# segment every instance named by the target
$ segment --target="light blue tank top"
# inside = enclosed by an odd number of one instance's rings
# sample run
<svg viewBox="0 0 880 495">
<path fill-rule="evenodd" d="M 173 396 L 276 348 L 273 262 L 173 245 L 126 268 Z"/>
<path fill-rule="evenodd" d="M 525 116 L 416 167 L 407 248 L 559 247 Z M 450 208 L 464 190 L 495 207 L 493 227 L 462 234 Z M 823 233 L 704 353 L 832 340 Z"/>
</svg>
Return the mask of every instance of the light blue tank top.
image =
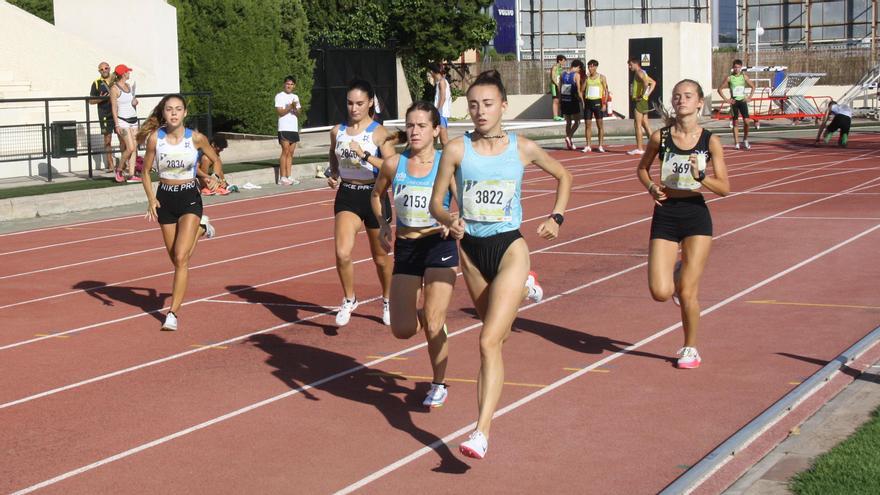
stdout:
<svg viewBox="0 0 880 495">
<path fill-rule="evenodd" d="M 392 182 L 392 188 L 398 227 L 432 227 L 440 225 L 431 215 L 428 208 L 442 152 L 435 152 L 433 167 L 428 175 L 421 177 L 413 177 L 408 173 L 407 166 L 410 155 L 410 150 L 406 150 L 400 155 L 396 173 Z M 447 192 L 443 204 L 444 208 L 449 209 L 451 198 L 451 193 Z"/>
<path fill-rule="evenodd" d="M 456 174 L 458 190 L 458 200 L 466 226 L 467 234 L 477 237 L 486 237 L 518 229 L 522 221 L 522 211 L 520 202 L 522 179 L 525 168 L 519 157 L 516 134 L 508 133 L 510 143 L 506 150 L 499 155 L 491 156 L 480 155 L 473 149 L 470 137 L 464 136 L 464 155 Z"/>
</svg>

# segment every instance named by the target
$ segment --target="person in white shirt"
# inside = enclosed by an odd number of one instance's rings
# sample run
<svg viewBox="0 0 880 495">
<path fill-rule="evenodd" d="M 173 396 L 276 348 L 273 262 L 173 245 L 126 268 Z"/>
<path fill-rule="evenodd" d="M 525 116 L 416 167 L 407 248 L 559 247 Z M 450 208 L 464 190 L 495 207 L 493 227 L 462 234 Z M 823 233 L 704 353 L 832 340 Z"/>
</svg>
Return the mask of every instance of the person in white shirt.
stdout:
<svg viewBox="0 0 880 495">
<path fill-rule="evenodd" d="M 831 100 L 828 105 L 824 116 L 819 128 L 816 139 L 816 145 L 824 136 L 824 142 L 827 144 L 835 132 L 839 131 L 838 146 L 842 147 L 846 147 L 848 142 L 848 137 L 852 120 L 852 109 L 847 105 Z"/>
<path fill-rule="evenodd" d="M 291 177 L 293 157 L 299 138 L 298 118 L 301 108 L 299 97 L 293 93 L 296 86 L 296 79 L 289 74 L 284 81 L 283 91 L 278 93 L 275 97 L 275 107 L 278 118 L 278 141 L 282 148 L 279 160 L 279 183 L 285 185 L 294 185 L 300 182 Z"/>
<path fill-rule="evenodd" d="M 449 140 L 448 135 L 448 120 L 451 116 L 451 91 L 449 83 L 446 77 L 446 70 L 437 63 L 432 63 L 428 65 L 431 77 L 434 81 L 436 87 L 434 101 L 434 105 L 440 113 L 440 130 L 439 137 L 441 145 L 444 147 Z"/>
</svg>

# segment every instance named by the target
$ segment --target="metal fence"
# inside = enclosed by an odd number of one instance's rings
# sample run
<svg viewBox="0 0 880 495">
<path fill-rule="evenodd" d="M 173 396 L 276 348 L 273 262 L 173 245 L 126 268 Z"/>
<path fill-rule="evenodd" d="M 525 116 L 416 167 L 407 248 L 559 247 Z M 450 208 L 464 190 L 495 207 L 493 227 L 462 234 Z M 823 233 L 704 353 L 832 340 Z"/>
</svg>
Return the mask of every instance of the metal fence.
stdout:
<svg viewBox="0 0 880 495">
<path fill-rule="evenodd" d="M 40 160 L 46 160 L 47 180 L 52 181 L 52 159 L 88 156 L 88 177 L 93 177 L 94 165 L 92 157 L 106 153 L 97 110 L 90 102 L 108 97 L 77 97 L 0 99 L 0 121 L 12 123 L 0 125 L 0 163 Z M 188 113 L 185 125 L 209 136 L 213 134 L 212 119 L 212 92 L 190 92 L 181 94 L 187 98 Z M 151 109 L 165 94 L 138 94 L 139 107 Z M 58 119 L 58 115 L 67 116 L 73 114 L 79 117 Z M 75 110 L 81 103 L 82 111 Z M 42 115 L 39 119 L 34 116 L 38 113 Z M 142 116 L 139 121 L 143 122 L 146 118 Z"/>
</svg>

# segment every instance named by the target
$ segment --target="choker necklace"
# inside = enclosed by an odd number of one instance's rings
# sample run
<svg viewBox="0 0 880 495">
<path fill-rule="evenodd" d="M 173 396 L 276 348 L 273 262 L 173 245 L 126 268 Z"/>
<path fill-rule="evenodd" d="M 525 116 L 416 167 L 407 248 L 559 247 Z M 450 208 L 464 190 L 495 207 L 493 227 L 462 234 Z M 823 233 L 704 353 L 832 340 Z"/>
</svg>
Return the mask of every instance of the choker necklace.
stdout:
<svg viewBox="0 0 880 495">
<path fill-rule="evenodd" d="M 477 132 L 477 134 L 486 139 L 500 139 L 505 137 L 505 135 L 504 134 L 496 135 L 487 135 Z"/>
</svg>

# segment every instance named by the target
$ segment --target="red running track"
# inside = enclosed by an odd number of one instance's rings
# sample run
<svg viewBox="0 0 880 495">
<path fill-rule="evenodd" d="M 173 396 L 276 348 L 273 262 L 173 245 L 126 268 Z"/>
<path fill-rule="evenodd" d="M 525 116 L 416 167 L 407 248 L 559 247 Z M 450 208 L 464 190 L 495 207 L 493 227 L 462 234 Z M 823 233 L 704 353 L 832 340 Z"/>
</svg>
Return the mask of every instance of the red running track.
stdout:
<svg viewBox="0 0 880 495">
<path fill-rule="evenodd" d="M 457 288 L 450 313 L 450 398 L 445 407 L 429 411 L 419 405 L 431 378 L 424 340 L 396 341 L 379 321 L 378 286 L 365 241 L 360 240 L 355 251 L 357 292 L 365 302 L 347 327 L 336 329 L 331 314 L 342 295 L 333 264 L 330 190 L 305 191 L 207 206 L 221 235 L 200 243 L 192 263 L 191 282 L 178 333 L 159 332 L 160 311 L 168 302 L 171 277 L 158 229 L 137 217 L 85 223 L 0 236 L 0 318 L 0 490 L 7 492 L 108 493 L 112 492 L 267 493 L 387 492 L 417 487 L 427 493 L 473 491 L 527 493 L 550 487 L 561 493 L 652 493 L 660 490 L 708 452 L 877 325 L 880 303 L 873 282 L 880 274 L 879 138 L 862 134 L 845 150 L 806 147 L 792 140 L 762 144 L 750 152 L 727 152 L 734 195 L 710 201 L 717 237 L 701 289 L 703 316 L 699 347 L 705 363 L 699 370 L 679 371 L 671 365 L 682 338 L 676 306 L 651 302 L 646 285 L 647 236 L 652 203 L 635 179 L 635 161 L 621 153 L 586 156 L 573 152 L 554 152 L 575 175 L 575 189 L 560 239 L 549 244 L 533 234 L 552 206 L 554 180 L 529 169 L 524 187 L 525 235 L 547 296 L 542 303 L 523 306 L 505 350 L 506 383 L 486 460 L 461 458 L 456 448 L 476 418 L 479 325 L 463 287 Z"/>
</svg>

